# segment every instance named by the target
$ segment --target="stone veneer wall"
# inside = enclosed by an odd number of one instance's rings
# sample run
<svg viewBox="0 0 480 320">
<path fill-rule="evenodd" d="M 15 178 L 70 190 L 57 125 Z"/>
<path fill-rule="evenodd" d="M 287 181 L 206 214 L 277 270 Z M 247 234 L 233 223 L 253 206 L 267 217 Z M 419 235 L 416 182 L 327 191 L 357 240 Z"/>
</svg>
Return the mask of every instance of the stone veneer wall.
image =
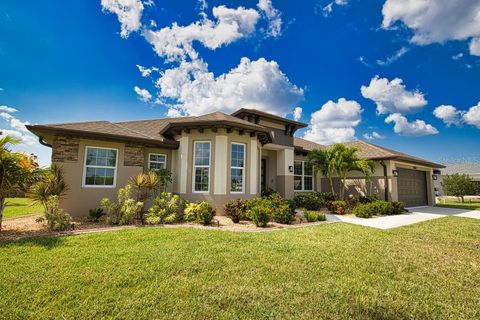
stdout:
<svg viewBox="0 0 480 320">
<path fill-rule="evenodd" d="M 134 144 L 126 144 L 125 146 L 124 161 L 124 166 L 138 166 L 143 167 L 144 163 L 144 148 L 142 145 Z"/>
<path fill-rule="evenodd" d="M 79 154 L 79 147 L 80 139 L 76 137 L 70 136 L 66 136 L 58 135 L 60 136 L 55 136 L 53 141 L 52 148 L 52 162 L 77 162 Z"/>
</svg>

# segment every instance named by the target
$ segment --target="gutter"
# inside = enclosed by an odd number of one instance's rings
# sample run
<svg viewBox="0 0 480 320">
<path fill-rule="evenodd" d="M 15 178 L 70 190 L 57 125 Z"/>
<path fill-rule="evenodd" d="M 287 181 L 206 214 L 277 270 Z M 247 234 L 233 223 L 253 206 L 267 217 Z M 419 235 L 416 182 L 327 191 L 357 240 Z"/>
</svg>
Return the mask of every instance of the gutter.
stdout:
<svg viewBox="0 0 480 320">
<path fill-rule="evenodd" d="M 44 141 L 43 136 L 39 135 L 38 138 L 40 139 L 38 139 L 40 144 L 47 147 L 52 148 L 52 145 L 47 143 L 47 142 Z"/>
</svg>

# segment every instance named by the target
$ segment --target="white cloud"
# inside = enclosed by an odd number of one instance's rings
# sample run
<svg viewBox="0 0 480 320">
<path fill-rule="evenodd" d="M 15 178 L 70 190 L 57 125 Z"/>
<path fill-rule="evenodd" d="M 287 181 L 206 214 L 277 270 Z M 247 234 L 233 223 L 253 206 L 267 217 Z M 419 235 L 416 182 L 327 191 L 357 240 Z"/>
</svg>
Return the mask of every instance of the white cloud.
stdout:
<svg viewBox="0 0 480 320">
<path fill-rule="evenodd" d="M 271 0 L 259 0 L 257 7 L 262 11 L 263 11 L 267 18 L 269 24 L 267 34 L 271 36 L 276 37 L 280 36 L 282 32 L 282 25 L 281 12 L 277 9 L 273 7 Z"/>
<path fill-rule="evenodd" d="M 121 25 L 121 30 L 120 34 L 122 38 L 127 38 L 131 32 L 138 31 L 141 27 L 141 18 L 144 7 L 141 0 L 101 0 L 101 4 L 104 11 L 108 11 L 117 15 L 118 20 Z"/>
<path fill-rule="evenodd" d="M 198 21 L 186 26 L 180 26 L 176 23 L 169 27 L 163 28 L 157 31 L 147 30 L 143 33 L 145 37 L 153 46 L 156 53 L 160 56 L 171 62 L 185 60 L 187 56 L 193 60 L 198 59 L 198 54 L 193 47 L 193 42 L 198 41 L 204 46 L 212 50 L 233 42 L 241 38 L 247 37 L 255 31 L 255 27 L 260 16 L 256 10 L 239 7 L 235 9 L 228 8 L 223 6 L 213 7 L 213 15 L 216 21 L 212 21 L 205 16 L 202 20 Z"/>
<path fill-rule="evenodd" d="M 281 71 L 279 65 L 274 61 L 268 61 L 263 58 L 253 61 L 247 58 L 242 58 L 238 66 L 226 73 L 215 77 L 208 69 L 206 64 L 199 60 L 191 62 L 182 62 L 179 67 L 166 70 L 158 80 L 156 84 L 160 90 L 159 95 L 164 100 L 174 100 L 176 104 L 170 105 L 170 109 L 176 109 L 180 114 L 191 115 L 198 115 L 218 111 L 229 113 L 243 107 L 256 109 L 276 114 L 283 116 L 292 112 L 292 106 L 300 102 L 303 98 L 304 91 L 290 82 L 286 75 Z"/>
<path fill-rule="evenodd" d="M 383 139 L 386 137 L 382 135 L 375 131 L 374 131 L 370 133 L 367 133 L 363 134 L 363 136 L 365 139 L 370 141 L 378 139 Z"/>
<path fill-rule="evenodd" d="M 8 129 L 0 129 L 2 135 L 0 136 L 11 135 L 21 140 L 23 144 L 30 146 L 37 144 L 37 139 L 31 134 L 25 126 L 31 124 L 28 122 L 23 122 L 10 114 L 18 111 L 13 108 L 5 106 L 0 106 L 0 110 L 4 112 L 0 112 L 0 118 L 4 119 L 6 123 L 10 128 Z"/>
<path fill-rule="evenodd" d="M 476 0 L 387 0 L 384 4 L 382 9 L 383 17 L 382 27 L 386 28 L 390 28 L 397 22 L 401 22 L 413 31 L 412 43 L 423 45 L 434 43 L 443 43 L 450 40 L 464 40 L 480 37 L 480 1 Z M 475 50 L 471 50 L 471 54 L 475 54 Z"/>
<path fill-rule="evenodd" d="M 13 113 L 19 111 L 16 109 L 8 106 L 2 105 L 0 107 L 0 111 L 8 112 L 9 113 Z"/>
<path fill-rule="evenodd" d="M 136 65 L 142 76 L 143 77 L 148 77 L 150 76 L 152 72 L 157 72 L 160 70 L 157 67 L 147 68 L 143 66 L 136 64 L 138 65 Z"/>
<path fill-rule="evenodd" d="M 480 102 L 478 102 L 476 106 L 471 107 L 463 116 L 465 123 L 476 127 L 480 130 Z"/>
<path fill-rule="evenodd" d="M 409 51 L 410 50 L 406 47 L 402 47 L 393 55 L 389 57 L 384 60 L 378 60 L 376 61 L 378 65 L 383 66 L 387 66 L 391 64 L 399 59 Z"/>
<path fill-rule="evenodd" d="M 400 135 L 412 137 L 416 137 L 421 136 L 438 134 L 438 130 L 430 124 L 426 124 L 424 120 L 416 120 L 409 122 L 407 118 L 398 113 L 395 113 L 388 116 L 385 120 L 386 123 L 394 123 L 394 132 Z"/>
<path fill-rule="evenodd" d="M 142 89 L 135 85 L 134 90 L 137 94 L 140 100 L 141 100 L 144 102 L 148 102 L 152 99 L 152 95 L 150 93 L 147 89 Z"/>
<path fill-rule="evenodd" d="M 480 37 L 476 37 L 478 38 L 473 38 L 470 43 L 469 48 L 471 54 L 476 56 L 480 56 Z M 480 16 L 480 13 L 479 14 Z"/>
<path fill-rule="evenodd" d="M 353 100 L 348 100 L 341 98 L 336 102 L 330 100 L 326 103 L 317 111 L 311 115 L 310 125 L 304 136 L 305 139 L 317 142 L 323 144 L 339 143 L 353 140 L 355 136 L 355 128 L 360 123 L 362 110 L 360 104 Z"/>
<path fill-rule="evenodd" d="M 348 0 L 336 0 L 329 3 L 322 8 L 322 15 L 325 17 L 329 17 L 332 12 L 333 12 L 334 6 L 334 5 L 339 6 L 344 6 L 348 4 Z"/>
<path fill-rule="evenodd" d="M 402 114 L 418 112 L 427 104 L 427 100 L 424 98 L 424 94 L 417 90 L 412 91 L 408 91 L 401 78 L 396 78 L 390 81 L 386 78 L 380 78 L 377 76 L 371 79 L 369 86 L 362 86 L 361 89 L 362 96 L 375 102 L 377 106 L 377 114 L 401 113 Z"/>
<path fill-rule="evenodd" d="M 302 116 L 303 110 L 301 107 L 296 107 L 293 112 L 294 119 L 295 121 L 299 121 L 300 120 Z"/>
<path fill-rule="evenodd" d="M 463 52 L 462 54 L 461 52 L 453 56 L 452 57 L 453 60 L 460 60 L 463 56 Z"/>
<path fill-rule="evenodd" d="M 452 125 L 460 126 L 462 124 L 463 120 L 463 115 L 462 111 L 457 110 L 454 106 L 450 105 L 441 105 L 434 109 L 433 113 L 435 117 L 442 120 L 447 126 L 448 127 Z"/>
</svg>

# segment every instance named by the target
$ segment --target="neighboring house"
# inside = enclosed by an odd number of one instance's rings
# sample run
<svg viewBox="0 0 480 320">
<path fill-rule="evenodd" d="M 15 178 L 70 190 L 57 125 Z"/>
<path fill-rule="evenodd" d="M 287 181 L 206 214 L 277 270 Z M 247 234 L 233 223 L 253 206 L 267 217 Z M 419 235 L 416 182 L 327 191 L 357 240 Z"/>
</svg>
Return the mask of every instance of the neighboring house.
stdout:
<svg viewBox="0 0 480 320">
<path fill-rule="evenodd" d="M 74 216 L 85 215 L 90 208 L 98 207 L 100 199 L 104 197 L 115 198 L 118 189 L 126 184 L 131 176 L 148 169 L 167 168 L 172 171 L 174 179 L 170 190 L 191 201 L 207 200 L 219 208 L 230 199 L 255 197 L 261 195 L 261 188 L 272 188 L 285 197 L 292 198 L 296 192 L 321 191 L 331 191 L 328 182 L 320 173 L 315 177 L 311 167 L 304 161 L 309 150 L 326 147 L 294 136 L 295 131 L 308 125 L 255 110 L 241 109 L 230 115 L 218 112 L 201 116 L 121 122 L 100 121 L 26 126 L 29 130 L 38 136 L 42 144 L 52 147 L 52 162 L 61 164 L 65 168 L 66 180 L 71 190 L 61 202 L 63 208 Z M 404 201 L 410 206 L 434 204 L 432 170 L 443 166 L 422 159 L 360 141 L 345 143 L 359 148 L 359 155 L 376 161 L 376 171 L 367 182 L 360 173 L 352 172 L 348 180 L 349 192 L 376 193 L 383 199 Z M 338 188 L 338 179 L 334 181 Z"/>
<path fill-rule="evenodd" d="M 454 174 L 468 174 L 476 183 L 480 185 L 480 163 L 471 163 L 466 162 L 462 163 L 444 163 L 445 168 L 441 170 L 435 172 L 438 177 L 435 183 L 435 192 L 437 196 L 444 196 L 442 185 L 441 185 L 443 177 Z"/>
</svg>

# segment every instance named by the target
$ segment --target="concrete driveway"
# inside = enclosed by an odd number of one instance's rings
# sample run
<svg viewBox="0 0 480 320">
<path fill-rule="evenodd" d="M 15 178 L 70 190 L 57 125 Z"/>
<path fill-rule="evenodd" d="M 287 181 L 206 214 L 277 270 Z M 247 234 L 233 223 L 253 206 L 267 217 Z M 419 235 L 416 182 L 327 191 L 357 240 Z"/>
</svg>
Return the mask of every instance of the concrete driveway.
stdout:
<svg viewBox="0 0 480 320">
<path fill-rule="evenodd" d="M 455 216 L 469 218 L 480 219 L 480 211 L 437 207 L 432 207 L 429 206 L 425 207 L 408 208 L 409 213 L 399 215 L 367 218 L 358 218 L 353 216 L 331 215 L 327 215 L 327 220 L 332 221 L 345 222 L 370 227 L 381 229 L 389 229 L 408 225 L 449 216 Z"/>
</svg>

